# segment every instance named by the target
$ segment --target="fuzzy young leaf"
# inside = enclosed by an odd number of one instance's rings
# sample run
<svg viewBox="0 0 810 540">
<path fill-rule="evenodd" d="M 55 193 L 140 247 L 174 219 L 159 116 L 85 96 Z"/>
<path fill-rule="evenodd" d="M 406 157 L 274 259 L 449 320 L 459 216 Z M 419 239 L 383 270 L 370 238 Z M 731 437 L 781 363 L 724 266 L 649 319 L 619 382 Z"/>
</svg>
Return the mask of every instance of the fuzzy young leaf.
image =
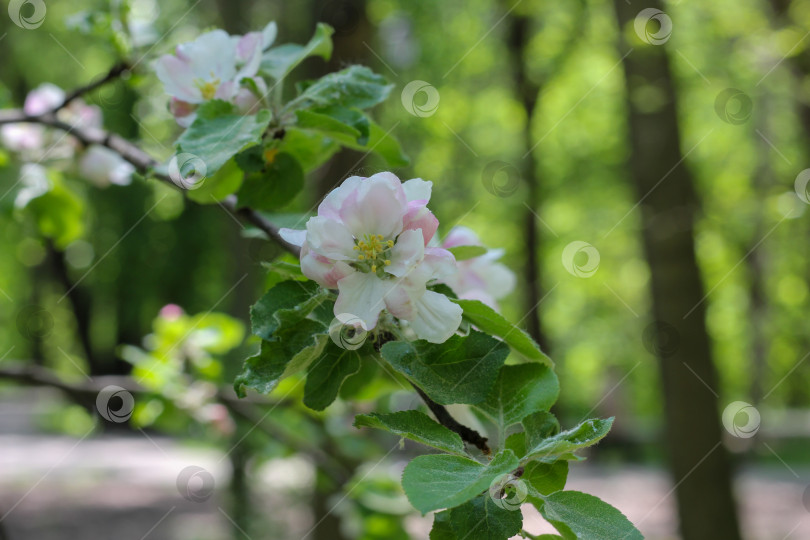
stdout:
<svg viewBox="0 0 810 540">
<path fill-rule="evenodd" d="M 412 505 L 424 514 L 432 510 L 455 507 L 475 497 L 482 492 L 489 489 L 491 482 L 499 476 L 510 472 L 517 468 L 519 461 L 509 449 L 499 453 L 486 465 L 468 458 L 444 454 L 425 455 L 414 458 L 405 468 L 402 478 L 402 486 Z"/>
<path fill-rule="evenodd" d="M 643 536 L 627 518 L 617 509 L 594 496 L 576 491 L 560 491 L 547 496 L 539 509 L 544 518 L 552 524 L 562 535 L 567 540 L 600 540 L 611 538 L 630 540 L 642 540 Z"/>
<path fill-rule="evenodd" d="M 215 174 L 206 176 L 199 186 L 192 190 L 186 191 L 186 196 L 191 200 L 199 204 L 214 204 L 219 202 L 238 190 L 242 184 L 244 176 L 242 171 L 234 160 L 228 160 Z"/>
<path fill-rule="evenodd" d="M 441 512 L 435 512 L 434 517 L 433 526 L 430 532 L 429 540 L 458 540 L 458 539 L 450 523 L 450 510 L 446 510 Z"/>
<path fill-rule="evenodd" d="M 525 331 L 514 325 L 493 309 L 485 304 L 477 300 L 467 300 L 457 299 L 453 301 L 463 308 L 463 316 L 478 328 L 493 335 L 501 338 L 506 342 L 519 354 L 530 360 L 537 361 L 553 367 L 553 361 L 542 352 L 537 344 Z"/>
<path fill-rule="evenodd" d="M 341 386 L 346 378 L 356 373 L 360 370 L 362 355 L 373 354 L 369 344 L 357 350 L 348 350 L 340 348 L 330 340 L 326 345 L 319 358 L 311 363 L 308 368 L 303 400 L 305 405 L 310 408 L 318 411 L 323 410 L 331 404 L 336 398 Z"/>
<path fill-rule="evenodd" d="M 269 394 L 282 379 L 304 369 L 314 360 L 320 356 L 328 339 L 325 326 L 318 322 L 305 318 L 297 324 L 278 333 L 276 341 L 262 340 L 260 353 L 245 360 L 243 371 L 234 380 L 234 389 L 239 397 L 244 397 L 246 388 L 251 388 L 263 394 Z"/>
<path fill-rule="evenodd" d="M 552 463 L 545 463 L 537 461 L 530 462 L 524 468 L 524 472 L 520 479 L 527 484 L 529 501 L 534 503 L 542 497 L 563 490 L 567 481 L 568 469 L 568 462 L 563 460 Z"/>
<path fill-rule="evenodd" d="M 499 506 L 487 492 L 461 505 L 450 510 L 450 524 L 458 539 L 471 540 L 506 540 L 519 533 L 522 526 L 522 515 L 519 509 L 510 510 Z"/>
<path fill-rule="evenodd" d="M 295 128 L 286 128 L 284 137 L 280 146 L 280 150 L 294 156 L 304 168 L 305 172 L 309 172 L 321 166 L 333 156 L 336 152 L 340 150 L 340 144 L 334 140 L 320 133 L 302 130 Z"/>
<path fill-rule="evenodd" d="M 407 166 L 410 162 L 409 158 L 403 151 L 399 143 L 390 133 L 393 129 L 386 131 L 374 122 L 370 122 L 368 140 L 366 144 L 344 142 L 344 146 L 357 150 L 367 152 L 373 152 L 381 157 L 387 162 L 390 167 L 400 167 Z"/>
<path fill-rule="evenodd" d="M 331 56 L 333 48 L 331 37 L 334 31 L 329 25 L 319 23 L 316 28 L 315 33 L 306 46 L 295 44 L 285 44 L 272 48 L 265 52 L 262 58 L 260 70 L 276 80 L 282 79 L 305 59 L 312 56 L 318 56 L 328 61 Z"/>
<path fill-rule="evenodd" d="M 557 378 L 553 371 L 545 365 L 533 364 L 521 364 L 502 367 L 491 391 L 484 401 L 475 406 L 485 413 L 502 430 L 513 424 L 518 423 L 531 413 L 549 409 L 556 400 L 559 393 L 559 386 Z"/>
<path fill-rule="evenodd" d="M 303 320 L 314 308 L 326 299 L 326 293 L 314 282 L 302 282 L 289 280 L 279 283 L 273 287 L 251 307 L 251 315 L 252 333 L 266 340 L 273 340 L 275 332 Z"/>
<path fill-rule="evenodd" d="M 434 344 L 423 341 L 406 342 L 402 341 L 386 343 L 381 350 L 382 357 L 398 371 L 419 385 L 431 399 L 441 404 L 464 403 L 473 404 L 484 400 L 492 387 L 498 372 L 509 353 L 508 347 L 502 342 L 480 332 L 472 331 L 467 337 L 454 335 L 443 344 Z"/>
<path fill-rule="evenodd" d="M 344 141 L 352 143 L 364 144 L 368 141 L 369 131 L 368 120 L 360 113 L 346 108 L 334 107 L 316 111 L 304 110 L 295 111 L 297 119 L 296 126 L 301 129 L 319 132 L 338 141 Z M 347 113 L 339 117 L 337 115 L 342 111 Z M 366 121 L 364 127 L 361 119 Z M 358 116 L 348 116 L 354 113 Z"/>
<path fill-rule="evenodd" d="M 363 109 L 370 108 L 386 99 L 393 87 L 383 77 L 364 66 L 354 65 L 337 72 L 328 74 L 314 82 L 296 98 L 287 105 L 287 110 L 292 110 L 309 108 L 332 107 L 336 106 Z"/>
<path fill-rule="evenodd" d="M 295 157 L 287 153 L 279 153 L 274 158 L 272 163 L 266 165 L 263 170 L 246 174 L 245 179 L 237 195 L 239 207 L 250 207 L 257 210 L 270 211 L 279 209 L 287 204 L 300 192 L 304 185 L 304 172 L 302 167 Z"/>
<path fill-rule="evenodd" d="M 238 113 L 231 104 L 218 100 L 212 100 L 199 107 L 197 117 L 191 125 L 177 141 L 178 153 L 192 154 L 204 162 L 206 176 L 212 176 L 232 157 L 248 146 L 259 143 L 271 117 L 270 111 L 262 110 L 258 114 L 245 116 Z"/>
<path fill-rule="evenodd" d="M 465 455 L 464 445 L 459 435 L 438 423 L 423 413 L 415 410 L 409 410 L 385 414 L 373 413 L 369 415 L 357 415 L 354 423 L 355 427 L 371 427 L 384 430 L 399 436 L 408 438 L 420 443 L 452 454 Z"/>
<path fill-rule="evenodd" d="M 614 420 L 612 417 L 608 419 L 591 419 L 584 422 L 572 429 L 535 442 L 531 436 L 526 439 L 535 443 L 527 445 L 527 459 L 536 459 L 546 462 L 550 462 L 560 459 L 577 459 L 573 452 L 580 449 L 593 445 L 606 436 L 610 429 Z"/>
</svg>

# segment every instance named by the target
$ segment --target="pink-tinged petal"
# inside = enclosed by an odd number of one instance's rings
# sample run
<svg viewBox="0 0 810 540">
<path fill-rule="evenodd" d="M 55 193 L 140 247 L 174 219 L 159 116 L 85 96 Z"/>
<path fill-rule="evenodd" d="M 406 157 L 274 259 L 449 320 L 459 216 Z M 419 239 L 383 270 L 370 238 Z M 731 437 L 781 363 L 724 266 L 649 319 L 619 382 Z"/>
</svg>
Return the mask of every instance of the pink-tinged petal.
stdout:
<svg viewBox="0 0 810 540">
<path fill-rule="evenodd" d="M 204 101 L 200 91 L 195 84 L 195 76 L 189 64 L 174 56 L 170 55 L 162 55 L 154 64 L 154 69 L 159 80 L 163 83 L 166 93 L 180 100 L 190 103 L 201 103 Z"/>
<path fill-rule="evenodd" d="M 197 105 L 182 101 L 176 98 L 172 98 L 170 101 L 170 111 L 177 120 L 182 118 L 187 117 L 195 113 Z"/>
<path fill-rule="evenodd" d="M 441 279 L 456 272 L 457 268 L 457 263 L 453 254 L 445 249 L 439 248 L 434 248 L 430 247 L 425 249 L 424 265 L 428 268 L 432 279 Z"/>
<path fill-rule="evenodd" d="M 280 236 L 287 242 L 291 244 L 295 245 L 299 247 L 303 246 L 306 240 L 306 230 L 298 230 L 286 228 L 281 228 L 279 231 Z"/>
<path fill-rule="evenodd" d="M 432 182 L 423 180 L 420 178 L 416 178 L 407 181 L 402 184 L 408 202 L 417 201 L 424 201 L 424 205 L 430 200 L 432 189 Z"/>
<path fill-rule="evenodd" d="M 184 57 L 188 58 L 188 62 L 195 79 L 210 81 L 217 79 L 221 82 L 233 80 L 236 74 L 236 45 L 239 38 L 233 38 L 224 31 L 217 29 L 199 36 L 192 42 L 183 44 L 178 47 Z"/>
<path fill-rule="evenodd" d="M 239 89 L 239 87 L 237 83 L 233 81 L 226 81 L 218 86 L 214 95 L 214 99 L 219 99 L 227 101 L 231 101 L 234 97 Z"/>
<path fill-rule="evenodd" d="M 385 306 L 385 297 L 395 285 L 395 280 L 383 280 L 371 273 L 355 272 L 343 278 L 338 281 L 339 295 L 334 307 L 335 315 L 343 313 L 352 315 L 362 320 L 369 330 L 375 327 L 380 313 Z"/>
<path fill-rule="evenodd" d="M 10 150 L 17 152 L 21 152 L 41 149 L 44 144 L 44 136 L 45 132 L 42 126 L 33 124 L 7 124 L 0 127 L 0 140 L 4 146 Z"/>
<path fill-rule="evenodd" d="M 197 115 L 196 111 L 191 114 L 186 116 L 180 117 L 176 117 L 175 119 L 178 125 L 184 128 L 188 128 L 196 119 Z"/>
<path fill-rule="evenodd" d="M 352 260 L 356 258 L 354 239 L 349 231 L 342 223 L 317 216 L 307 220 L 307 243 L 312 250 L 321 255 L 334 260 Z"/>
<path fill-rule="evenodd" d="M 93 145 L 83 155 L 79 163 L 79 171 L 82 176 L 99 187 L 105 187 L 111 184 L 128 185 L 135 170 L 134 166 L 124 160 L 115 152 L 105 147 Z"/>
<path fill-rule="evenodd" d="M 341 205 L 340 216 L 343 222 L 356 238 L 360 238 L 368 234 L 376 234 L 388 239 L 396 237 L 402 230 L 404 216 L 407 209 L 404 193 L 401 186 L 395 176 L 388 173 L 390 177 L 384 176 L 380 173 L 360 182 L 357 190 L 351 191 Z M 391 183 L 390 176 L 394 179 L 395 185 Z"/>
<path fill-rule="evenodd" d="M 475 232 L 468 228 L 463 226 L 456 226 L 448 233 L 445 239 L 442 243 L 442 247 L 447 248 L 455 247 L 463 245 L 481 245 L 480 240 Z"/>
<path fill-rule="evenodd" d="M 301 256 L 301 269 L 303 274 L 316 282 L 323 287 L 333 289 L 338 288 L 338 281 L 357 271 L 342 261 L 334 261 L 310 251 L 306 244 L 302 247 Z"/>
<path fill-rule="evenodd" d="M 403 219 L 403 230 L 416 229 L 421 229 L 426 247 L 435 234 L 438 228 L 439 222 L 433 213 L 420 201 L 408 202 L 408 209 Z"/>
<path fill-rule="evenodd" d="M 263 38 L 261 32 L 251 32 L 241 37 L 237 43 L 236 48 L 236 61 L 241 67 L 235 78 L 238 81 L 246 77 L 253 77 L 258 72 L 263 48 Z"/>
<path fill-rule="evenodd" d="M 422 260 L 424 256 L 424 242 L 421 229 L 404 231 L 398 238 L 391 252 L 391 264 L 385 268 L 385 272 L 398 277 L 402 277 L 410 273 Z"/>
<path fill-rule="evenodd" d="M 415 300 L 419 298 L 424 292 L 423 288 L 415 292 L 406 282 L 400 282 L 387 293 L 384 299 L 386 308 L 391 314 L 400 319 L 409 320 L 416 317 L 416 307 Z"/>
<path fill-rule="evenodd" d="M 459 327 L 462 317 L 462 308 L 443 295 L 432 291 L 426 291 L 416 303 L 416 316 L 408 321 L 419 339 L 424 339 L 432 343 L 443 343 L 452 336 Z"/>
<path fill-rule="evenodd" d="M 319 206 L 318 211 L 319 216 L 324 217 L 338 221 L 340 220 L 340 208 L 347 197 L 352 193 L 357 190 L 360 184 L 365 178 L 357 176 L 352 176 L 343 181 L 340 185 L 328 193 Z"/>
<path fill-rule="evenodd" d="M 26 114 L 34 116 L 46 113 L 61 105 L 65 98 L 65 94 L 63 90 L 57 86 L 49 83 L 45 83 L 30 92 L 26 97 L 23 109 Z"/>
<path fill-rule="evenodd" d="M 473 261 L 472 269 L 483 283 L 483 291 L 496 299 L 501 299 L 513 291 L 516 285 L 516 277 L 513 271 L 501 263 L 484 260 L 482 261 Z"/>
</svg>

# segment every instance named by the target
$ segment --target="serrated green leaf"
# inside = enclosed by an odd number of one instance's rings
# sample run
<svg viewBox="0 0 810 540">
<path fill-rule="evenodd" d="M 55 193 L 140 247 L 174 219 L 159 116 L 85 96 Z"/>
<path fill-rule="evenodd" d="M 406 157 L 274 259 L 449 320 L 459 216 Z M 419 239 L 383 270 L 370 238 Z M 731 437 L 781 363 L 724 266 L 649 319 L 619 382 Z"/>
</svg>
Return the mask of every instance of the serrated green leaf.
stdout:
<svg viewBox="0 0 810 540">
<path fill-rule="evenodd" d="M 346 378 L 358 372 L 361 364 L 361 356 L 367 354 L 374 354 L 369 344 L 356 350 L 348 350 L 340 348 L 336 344 L 329 340 L 318 359 L 311 363 L 307 371 L 307 379 L 305 384 L 303 401 L 306 406 L 314 410 L 323 410 L 331 404 L 336 398 L 341 386 Z"/>
<path fill-rule="evenodd" d="M 522 515 L 519 509 L 511 510 L 500 506 L 486 493 L 450 510 L 450 524 L 457 537 L 467 540 L 507 540 L 520 532 L 522 525 Z"/>
<path fill-rule="evenodd" d="M 508 436 L 503 444 L 504 448 L 507 448 L 511 450 L 520 458 L 526 455 L 526 438 L 524 432 L 517 432 Z"/>
<path fill-rule="evenodd" d="M 363 400 L 363 394 L 370 384 L 376 380 L 379 370 L 380 362 L 377 358 L 370 356 L 363 356 L 361 359 L 361 366 L 358 372 L 348 377 L 343 383 L 340 389 L 339 395 L 341 399 L 346 400 L 355 399 L 359 401 Z"/>
<path fill-rule="evenodd" d="M 547 438 L 557 434 L 561 431 L 559 422 L 553 414 L 547 411 L 539 411 L 526 416 L 521 422 L 526 436 L 526 443 L 528 447 L 535 447 Z"/>
<path fill-rule="evenodd" d="M 393 85 L 387 83 L 384 77 L 364 66 L 354 65 L 340 71 L 327 74 L 310 85 L 296 98 L 287 104 L 286 110 L 291 110 L 340 106 L 350 108 L 367 109 L 385 100 L 393 89 Z"/>
<path fill-rule="evenodd" d="M 562 535 L 567 540 L 601 540 L 608 539 L 643 540 L 643 536 L 627 518 L 617 509 L 596 497 L 591 495 L 575 491 L 559 491 L 544 498 L 544 502 L 539 509 L 544 518 L 552 524 Z"/>
<path fill-rule="evenodd" d="M 319 133 L 312 132 L 301 130 L 294 128 L 286 128 L 284 137 L 280 146 L 280 150 L 295 156 L 304 168 L 305 172 L 308 172 L 318 168 L 331 158 L 340 148 L 340 144 L 331 138 Z"/>
<path fill-rule="evenodd" d="M 432 510 L 455 507 L 475 497 L 489 488 L 493 480 L 516 469 L 519 461 L 510 450 L 505 450 L 496 455 L 488 464 L 483 464 L 468 458 L 445 454 L 426 455 L 417 457 L 408 464 L 403 472 L 402 485 L 405 492 L 412 505 L 424 514 Z"/>
<path fill-rule="evenodd" d="M 314 360 L 320 356 L 328 339 L 325 326 L 314 320 L 304 319 L 292 327 L 279 332 L 276 341 L 262 340 L 260 353 L 246 360 L 242 372 L 234 379 L 234 388 L 238 396 L 244 397 L 246 388 L 251 388 L 263 394 L 269 394 L 281 380 L 305 368 Z"/>
<path fill-rule="evenodd" d="M 528 490 L 528 500 L 534 503 L 542 497 L 563 490 L 567 481 L 568 469 L 568 461 L 563 460 L 552 463 L 546 463 L 535 461 L 528 463 L 524 468 L 524 472 L 520 479 L 526 483 Z"/>
<path fill-rule="evenodd" d="M 559 393 L 559 386 L 557 378 L 553 371 L 547 366 L 538 364 L 503 365 L 493 387 L 486 399 L 476 406 L 490 418 L 502 431 L 513 424 L 521 422 L 523 418 L 536 411 L 547 410 L 554 404 Z"/>
<path fill-rule="evenodd" d="M 473 331 L 467 336 L 455 335 L 442 344 L 433 344 L 422 340 L 411 342 L 398 341 L 386 343 L 381 350 L 382 357 L 397 370 L 420 386 L 431 399 L 441 404 L 464 403 L 471 404 L 478 403 L 484 400 L 492 387 L 498 372 L 509 353 L 509 349 L 504 343 L 481 332 Z"/>
<path fill-rule="evenodd" d="M 435 513 L 434 518 L 433 525 L 429 536 L 429 540 L 458 540 L 458 539 L 450 524 L 450 513 L 449 509 L 444 511 Z"/>
<path fill-rule="evenodd" d="M 229 159 L 248 146 L 259 143 L 271 117 L 270 111 L 263 110 L 254 115 L 242 115 L 237 113 L 231 104 L 218 100 L 212 100 L 200 106 L 197 117 L 191 125 L 177 140 L 178 152 L 192 154 L 204 162 L 206 176 L 210 176 L 217 172 Z"/>
<path fill-rule="evenodd" d="M 319 288 L 315 282 L 284 281 L 274 286 L 251 307 L 251 315 L 252 333 L 266 340 L 273 340 L 275 334 L 279 329 L 293 325 L 307 317 L 310 312 L 327 297 L 327 293 Z"/>
<path fill-rule="evenodd" d="M 415 410 L 408 410 L 386 414 L 373 413 L 368 415 L 359 415 L 355 417 L 354 427 L 370 427 L 384 430 L 399 436 L 408 438 L 420 443 L 452 454 L 465 455 L 464 445 L 459 435 L 438 423 L 423 413 Z"/>
<path fill-rule="evenodd" d="M 487 253 L 487 248 L 483 246 L 471 245 L 459 245 L 448 249 L 454 256 L 457 262 L 481 256 Z"/>
<path fill-rule="evenodd" d="M 295 112 L 297 120 L 296 125 L 299 129 L 310 130 L 319 132 L 338 140 L 348 138 L 348 140 L 356 142 L 361 136 L 361 132 L 353 126 L 346 124 L 330 115 L 324 113 L 307 110 L 298 110 Z"/>
<path fill-rule="evenodd" d="M 453 301 L 462 307 L 464 317 L 481 330 L 501 338 L 506 342 L 519 354 L 530 360 L 541 362 L 551 367 L 554 365 L 551 359 L 542 352 L 537 344 L 525 331 L 514 325 L 493 309 L 482 302 L 475 300 L 454 299 Z"/>
<path fill-rule="evenodd" d="M 212 175 L 208 176 L 195 189 L 185 192 L 188 198 L 199 204 L 213 204 L 221 201 L 231 194 L 237 191 L 242 183 L 244 175 L 234 160 L 228 160 L 219 170 Z"/>
<path fill-rule="evenodd" d="M 574 451 L 593 445 L 607 435 L 613 423 L 613 418 L 605 419 L 591 419 L 584 422 L 572 429 L 544 439 L 533 445 L 527 445 L 527 459 L 535 459 L 547 462 L 563 459 L 576 458 L 573 454 Z"/>
<path fill-rule="evenodd" d="M 312 38 L 305 46 L 294 44 L 285 44 L 270 49 L 263 54 L 261 63 L 260 70 L 276 80 L 282 79 L 305 59 L 309 57 L 318 56 L 326 60 L 330 59 L 333 47 L 331 37 L 334 31 L 330 26 L 323 23 L 319 23 Z"/>
<path fill-rule="evenodd" d="M 383 158 L 390 167 L 402 167 L 407 166 L 410 162 L 409 158 L 403 151 L 399 143 L 390 133 L 397 127 L 395 126 L 387 131 L 375 123 L 370 121 L 369 126 L 369 135 L 367 144 L 343 143 L 346 147 L 365 152 L 373 152 Z"/>
<path fill-rule="evenodd" d="M 237 195 L 238 199 L 238 206 L 251 208 L 264 211 L 276 210 L 286 205 L 300 192 L 304 185 L 304 171 L 297 159 L 289 153 L 279 153 L 262 171 L 248 173 Z"/>
</svg>

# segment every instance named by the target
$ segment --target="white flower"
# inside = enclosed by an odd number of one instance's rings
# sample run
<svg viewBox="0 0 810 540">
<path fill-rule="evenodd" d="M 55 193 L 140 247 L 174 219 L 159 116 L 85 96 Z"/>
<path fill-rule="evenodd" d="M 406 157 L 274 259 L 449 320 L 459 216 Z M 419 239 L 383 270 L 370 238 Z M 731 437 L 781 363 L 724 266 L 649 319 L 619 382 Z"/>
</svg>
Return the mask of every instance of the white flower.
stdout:
<svg viewBox="0 0 810 540">
<path fill-rule="evenodd" d="M 39 164 L 27 163 L 22 166 L 20 174 L 20 181 L 22 185 L 16 196 L 14 203 L 15 207 L 20 208 L 26 207 L 30 201 L 45 194 L 52 188 L 52 184 L 47 175 L 47 170 Z"/>
<path fill-rule="evenodd" d="M 441 281 L 446 284 L 462 299 L 479 300 L 493 308 L 498 309 L 497 301 L 507 295 L 514 289 L 516 282 L 515 274 L 507 267 L 497 261 L 505 252 L 501 249 L 490 249 L 484 255 L 457 262 L 456 272 Z M 446 249 L 461 246 L 482 246 L 480 239 L 471 229 L 461 226 L 456 226 L 448 234 L 440 246 Z"/>
<path fill-rule="evenodd" d="M 131 177 L 135 170 L 134 166 L 122 158 L 115 152 L 105 147 L 94 145 L 85 152 L 79 163 L 79 171 L 81 176 L 89 180 L 99 187 L 105 187 L 110 184 L 127 185 L 131 182 Z"/>
<path fill-rule="evenodd" d="M 334 310 L 336 315 L 348 313 L 361 320 L 368 330 L 375 327 L 384 308 L 395 317 L 408 322 L 418 337 L 434 343 L 444 342 L 456 331 L 461 321 L 461 308 L 441 294 L 426 289 L 430 281 L 449 277 L 454 271 L 454 258 L 447 250 L 426 246 L 434 234 L 439 222 L 426 207 L 433 183 L 414 178 L 403 184 L 394 174 L 385 172 L 368 178 L 350 177 L 325 197 L 318 210 L 318 215 L 307 222 L 305 231 L 282 229 L 281 234 L 288 241 L 301 247 L 301 267 L 304 274 L 326 288 L 337 288 L 339 293 Z"/>
</svg>

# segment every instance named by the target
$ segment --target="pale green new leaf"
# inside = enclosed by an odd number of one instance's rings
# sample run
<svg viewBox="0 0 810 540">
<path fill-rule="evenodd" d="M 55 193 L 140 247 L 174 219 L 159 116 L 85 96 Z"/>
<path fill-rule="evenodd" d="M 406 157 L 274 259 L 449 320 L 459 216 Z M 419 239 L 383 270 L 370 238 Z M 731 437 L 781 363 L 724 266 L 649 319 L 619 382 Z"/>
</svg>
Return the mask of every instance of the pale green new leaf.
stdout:
<svg viewBox="0 0 810 540">
<path fill-rule="evenodd" d="M 627 518 L 617 509 L 594 496 L 576 491 L 559 491 L 544 498 L 544 502 L 539 509 L 544 518 L 552 524 L 562 535 L 567 540 L 602 540 L 609 539 L 642 540 L 643 536 Z"/>
<path fill-rule="evenodd" d="M 606 436 L 610 429 L 614 420 L 612 417 L 608 419 L 590 419 L 570 430 L 561 432 L 555 435 L 527 445 L 527 459 L 535 459 L 547 462 L 551 462 L 560 459 L 578 459 L 573 455 L 574 451 L 593 445 Z M 527 441 L 532 440 L 528 436 Z"/>
<path fill-rule="evenodd" d="M 251 308 L 251 314 L 252 333 L 266 340 L 274 340 L 274 333 L 280 329 L 294 324 L 305 318 L 316 307 L 327 298 L 328 294 L 324 291 L 314 282 L 304 282 L 288 280 L 277 284 L 261 297 Z"/>
<path fill-rule="evenodd" d="M 318 56 L 326 60 L 330 59 L 333 47 L 331 37 L 334 31 L 329 25 L 319 23 L 316 28 L 315 33 L 306 46 L 295 44 L 284 44 L 270 49 L 263 54 L 261 63 L 260 70 L 276 80 L 283 78 L 306 58 L 313 56 Z"/>
<path fill-rule="evenodd" d="M 374 413 L 367 415 L 357 415 L 354 423 L 355 427 L 371 427 L 384 430 L 394 434 L 452 454 L 465 455 L 464 445 L 459 435 L 447 428 L 436 422 L 422 412 L 414 410 L 408 410 L 385 414 Z"/>
<path fill-rule="evenodd" d="M 488 492 L 450 510 L 450 524 L 458 539 L 471 540 L 507 540 L 520 532 L 522 525 L 522 515 L 519 508 L 513 509 L 504 508 L 498 505 Z"/>
<path fill-rule="evenodd" d="M 403 488 L 412 505 L 423 513 L 438 509 L 455 507 L 475 497 L 489 488 L 491 483 L 500 475 L 509 473 L 516 469 L 519 463 L 515 455 L 508 449 L 496 455 L 488 464 L 483 464 L 468 458 L 445 454 L 426 455 L 417 457 L 408 464 L 403 472 L 402 481 Z"/>
<path fill-rule="evenodd" d="M 362 109 L 370 108 L 386 99 L 394 86 L 387 83 L 385 78 L 364 66 L 354 65 L 337 72 L 328 74 L 316 81 L 305 89 L 302 94 L 287 104 L 286 110 L 329 107 L 342 107 Z"/>
<path fill-rule="evenodd" d="M 521 364 L 502 367 L 493 387 L 486 399 L 475 406 L 492 419 L 502 430 L 513 424 L 521 422 L 525 416 L 537 411 L 547 410 L 554 404 L 559 393 L 559 386 L 557 378 L 553 371 L 547 366 L 538 364 Z"/>
</svg>

